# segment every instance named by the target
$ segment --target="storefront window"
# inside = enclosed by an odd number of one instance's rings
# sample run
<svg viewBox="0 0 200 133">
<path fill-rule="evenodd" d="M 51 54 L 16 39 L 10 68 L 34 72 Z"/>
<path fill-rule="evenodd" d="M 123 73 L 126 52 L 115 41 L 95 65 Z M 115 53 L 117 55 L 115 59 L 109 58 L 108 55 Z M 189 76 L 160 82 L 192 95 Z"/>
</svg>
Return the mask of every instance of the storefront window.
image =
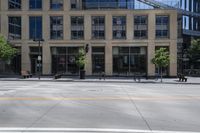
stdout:
<svg viewBox="0 0 200 133">
<path fill-rule="evenodd" d="M 92 47 L 92 70 L 93 74 L 102 74 L 100 73 L 105 72 L 105 47 Z"/>
<path fill-rule="evenodd" d="M 146 47 L 113 47 L 113 74 L 116 75 L 133 75 L 137 73 L 141 74 L 142 75 L 146 75 L 147 73 L 147 60 L 146 55 L 147 57 L 146 51 Z"/>
<path fill-rule="evenodd" d="M 78 74 L 78 70 L 79 70 L 77 65 L 76 64 L 76 59 L 78 52 L 79 47 L 53 47 L 51 48 L 52 58 L 52 73 L 54 74 L 59 73 L 63 73 L 69 75 L 71 75 Z"/>
</svg>

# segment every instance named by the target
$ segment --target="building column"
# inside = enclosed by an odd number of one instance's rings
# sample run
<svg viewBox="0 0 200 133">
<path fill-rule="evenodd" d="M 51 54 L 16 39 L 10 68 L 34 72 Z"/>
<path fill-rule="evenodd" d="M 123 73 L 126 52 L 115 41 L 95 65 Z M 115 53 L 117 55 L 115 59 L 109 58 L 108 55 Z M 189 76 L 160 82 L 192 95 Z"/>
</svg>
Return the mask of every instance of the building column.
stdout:
<svg viewBox="0 0 200 133">
<path fill-rule="evenodd" d="M 50 75 L 51 73 L 51 68 L 52 64 L 51 61 L 52 63 L 51 58 L 51 52 L 50 48 L 46 42 L 43 42 L 42 45 L 42 64 L 43 68 L 42 66 L 43 71 L 42 69 L 43 75 Z"/>
<path fill-rule="evenodd" d="M 24 43 L 23 45 L 22 43 L 21 52 L 21 70 L 27 71 L 31 71 L 31 66 L 30 57 L 29 52 L 30 54 L 30 50 L 28 45 Z"/>
<path fill-rule="evenodd" d="M 89 50 L 87 54 L 86 55 L 86 63 L 85 67 L 86 75 L 92 75 L 92 47 L 93 46 L 89 45 Z"/>
<path fill-rule="evenodd" d="M 152 62 L 151 60 L 154 58 L 155 54 L 155 41 L 154 43 L 155 38 L 155 34 L 156 24 L 155 19 L 156 19 L 155 15 L 157 14 L 151 13 L 148 16 L 148 40 L 150 40 L 149 44 L 148 42 L 147 53 L 147 64 L 148 76 L 155 76 L 155 66 Z"/>
<path fill-rule="evenodd" d="M 129 14 L 125 17 L 128 17 L 126 18 L 127 22 L 127 32 L 126 30 L 127 36 L 127 40 L 133 40 L 133 33 L 134 29 L 133 22 L 133 14 L 129 13 L 131 14 Z"/>
<path fill-rule="evenodd" d="M 177 76 L 177 42 L 176 41 L 172 41 L 169 48 L 170 48 L 170 61 L 169 70 L 170 68 L 169 72 L 169 76 L 172 77 Z"/>
<path fill-rule="evenodd" d="M 1 29 L 1 34 L 5 37 L 7 38 L 8 36 L 8 16 L 6 14 L 2 14 L 1 17 L 1 27 L 0 25 Z"/>
<path fill-rule="evenodd" d="M 155 66 L 152 62 L 151 60 L 154 58 L 155 54 L 155 44 L 153 43 L 149 43 L 147 49 L 147 62 L 148 66 L 147 64 L 148 69 L 147 67 L 148 75 L 148 76 L 152 77 L 150 76 L 155 76 Z"/>
<path fill-rule="evenodd" d="M 105 74 L 109 76 L 112 76 L 113 72 L 113 61 L 112 56 L 113 58 L 112 51 L 112 45 L 108 43 L 105 45 Z"/>
</svg>

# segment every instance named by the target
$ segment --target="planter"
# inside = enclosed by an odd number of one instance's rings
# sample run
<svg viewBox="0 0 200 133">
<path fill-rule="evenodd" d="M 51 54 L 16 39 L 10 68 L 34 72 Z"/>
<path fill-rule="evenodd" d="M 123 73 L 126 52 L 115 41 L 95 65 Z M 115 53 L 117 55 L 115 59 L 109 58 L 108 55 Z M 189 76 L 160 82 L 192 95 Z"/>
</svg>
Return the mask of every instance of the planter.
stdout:
<svg viewBox="0 0 200 133">
<path fill-rule="evenodd" d="M 85 70 L 80 70 L 80 79 L 85 79 Z"/>
</svg>

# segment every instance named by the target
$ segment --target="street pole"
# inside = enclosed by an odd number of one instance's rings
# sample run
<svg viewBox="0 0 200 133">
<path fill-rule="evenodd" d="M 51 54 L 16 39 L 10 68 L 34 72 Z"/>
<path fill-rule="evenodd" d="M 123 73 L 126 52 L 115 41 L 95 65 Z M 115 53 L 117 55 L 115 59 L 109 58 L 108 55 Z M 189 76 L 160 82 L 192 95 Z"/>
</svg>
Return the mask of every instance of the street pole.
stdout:
<svg viewBox="0 0 200 133">
<path fill-rule="evenodd" d="M 41 65 L 42 67 L 41 60 L 42 60 L 41 53 L 41 42 L 45 40 L 43 39 L 35 39 L 32 41 L 38 42 L 38 60 L 37 58 L 38 62 L 38 66 L 39 64 L 38 68 L 39 66 L 38 71 L 39 71 L 38 74 L 38 79 L 40 80 L 42 72 L 41 71 Z"/>
<path fill-rule="evenodd" d="M 39 41 L 39 47 L 38 45 L 39 49 L 38 61 L 39 65 L 39 74 L 38 77 L 40 81 L 41 71 L 41 53 L 40 40 Z"/>
</svg>

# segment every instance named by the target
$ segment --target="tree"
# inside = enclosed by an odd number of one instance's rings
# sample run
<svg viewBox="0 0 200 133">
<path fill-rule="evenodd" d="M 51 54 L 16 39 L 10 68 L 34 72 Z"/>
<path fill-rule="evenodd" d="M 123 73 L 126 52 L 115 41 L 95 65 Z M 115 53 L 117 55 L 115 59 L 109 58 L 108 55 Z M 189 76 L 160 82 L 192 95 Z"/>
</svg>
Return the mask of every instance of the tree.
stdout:
<svg viewBox="0 0 200 133">
<path fill-rule="evenodd" d="M 152 63 L 155 64 L 156 68 L 157 66 L 159 70 L 160 68 L 161 83 L 162 81 L 163 74 L 162 71 L 163 69 L 161 68 L 166 67 L 170 64 L 168 63 L 170 63 L 169 54 L 168 50 L 165 48 L 161 48 L 157 50 L 156 49 L 155 56 L 152 60 Z"/>
<path fill-rule="evenodd" d="M 6 40 L 1 34 L 0 36 L 0 59 L 6 61 L 7 61 L 13 57 L 17 52 L 17 49 L 13 48 Z"/>
<path fill-rule="evenodd" d="M 191 66 L 192 70 L 195 64 L 196 63 L 197 63 L 200 58 L 200 39 L 195 39 L 197 40 L 192 40 L 191 46 L 189 47 L 188 51 L 188 55 L 189 61 L 191 62 Z"/>
<path fill-rule="evenodd" d="M 78 66 L 79 67 L 80 79 L 85 79 L 85 72 L 84 68 L 85 70 L 86 56 L 85 49 L 84 48 L 80 48 L 76 59 L 76 63 Z"/>
</svg>

